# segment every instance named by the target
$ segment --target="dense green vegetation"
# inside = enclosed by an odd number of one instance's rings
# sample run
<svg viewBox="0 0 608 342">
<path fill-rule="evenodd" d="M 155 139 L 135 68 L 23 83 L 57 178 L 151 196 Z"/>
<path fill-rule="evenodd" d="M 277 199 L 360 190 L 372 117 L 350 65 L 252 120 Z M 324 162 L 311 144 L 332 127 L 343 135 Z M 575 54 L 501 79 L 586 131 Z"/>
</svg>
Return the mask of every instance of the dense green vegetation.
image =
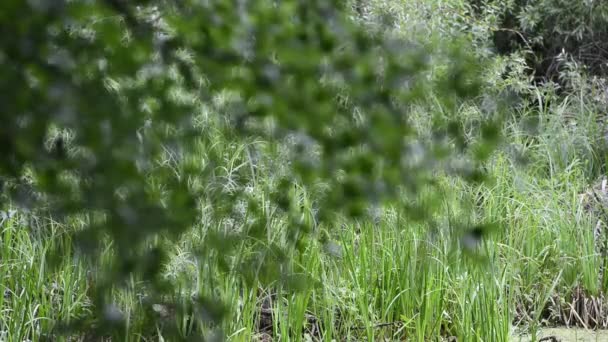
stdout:
<svg viewBox="0 0 608 342">
<path fill-rule="evenodd" d="M 560 7 L 561 1 L 394 1 L 157 1 L 8 1 L 0 4 L 1 45 L 0 199 L 0 341 L 77 340 L 206 340 L 253 341 L 411 340 L 506 341 L 525 331 L 534 335 L 543 324 L 604 328 L 608 326 L 605 225 L 608 188 L 605 180 L 607 103 L 601 38 L 605 36 L 605 5 Z M 544 69 L 539 60 L 559 61 Z M 572 49 L 557 57 L 560 44 Z"/>
</svg>

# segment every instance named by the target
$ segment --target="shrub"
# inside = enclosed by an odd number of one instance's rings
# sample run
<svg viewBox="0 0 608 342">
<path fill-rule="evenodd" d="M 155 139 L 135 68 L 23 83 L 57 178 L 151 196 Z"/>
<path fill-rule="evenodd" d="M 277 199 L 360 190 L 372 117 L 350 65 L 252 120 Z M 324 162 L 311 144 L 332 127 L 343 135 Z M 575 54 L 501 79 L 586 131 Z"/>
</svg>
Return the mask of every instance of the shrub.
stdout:
<svg viewBox="0 0 608 342">
<path fill-rule="evenodd" d="M 493 36 L 494 45 L 498 53 L 507 54 L 523 49 L 529 52 L 527 62 L 538 81 L 547 80 L 557 81 L 565 63 L 570 58 L 587 67 L 590 73 L 600 76 L 608 75 L 608 4 L 602 1 L 530 0 L 488 1 L 471 0 L 470 3 L 481 17 L 495 16 L 497 20 Z"/>
</svg>

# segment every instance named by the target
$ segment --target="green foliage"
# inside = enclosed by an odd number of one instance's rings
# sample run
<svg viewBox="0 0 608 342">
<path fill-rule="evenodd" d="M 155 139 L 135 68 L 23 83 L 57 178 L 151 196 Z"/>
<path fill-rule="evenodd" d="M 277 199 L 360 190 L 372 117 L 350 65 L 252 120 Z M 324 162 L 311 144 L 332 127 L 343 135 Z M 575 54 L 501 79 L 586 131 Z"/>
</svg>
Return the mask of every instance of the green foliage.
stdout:
<svg viewBox="0 0 608 342">
<path fill-rule="evenodd" d="M 283 280 L 285 287 L 303 287 L 286 262 L 307 247 L 307 235 L 330 229 L 340 216 L 362 218 L 371 206 L 392 203 L 403 195 L 413 217 L 431 223 L 440 196 L 417 202 L 421 190 L 437 188 L 436 175 L 450 173 L 475 183 L 484 180 L 481 166 L 500 141 L 499 116 L 492 114 L 476 123 L 468 137 L 452 118 L 463 101 L 475 99 L 482 87 L 480 62 L 466 51 L 466 43 L 421 44 L 360 25 L 341 1 L 232 2 L 220 1 L 145 2 L 99 1 L 8 1 L 0 6 L 2 96 L 0 139 L 0 174 L 8 205 L 19 205 L 81 227 L 70 238 L 79 254 L 108 257 L 91 291 L 94 312 L 65 322 L 65 327 L 118 336 L 126 334 L 127 322 L 112 304 L 113 293 L 120 287 L 145 291 L 144 310 L 153 310 L 156 303 L 173 302 L 181 312 L 200 317 L 198 324 L 218 326 L 227 312 L 210 291 L 200 291 L 195 297 L 168 298 L 176 284 L 162 274 L 168 255 L 162 238 L 176 239 L 194 226 L 203 225 L 206 237 L 198 248 L 208 267 L 238 271 L 247 284 Z M 234 166 L 241 161 L 226 158 L 233 143 L 245 145 L 259 139 L 269 148 L 287 150 L 274 169 L 268 151 L 246 148 L 252 172 Z M 277 212 L 286 225 L 284 237 L 269 247 L 254 242 L 268 232 L 268 211 Z M 419 130 L 411 121 L 419 107 L 432 108 L 426 130 Z M 269 173 L 260 193 L 249 193 L 247 187 L 256 186 L 261 169 Z M 58 255 L 62 248 L 49 251 L 54 266 L 59 267 L 72 255 Z M 152 334 L 153 316 L 139 315 L 143 329 Z M 164 327 L 164 334 L 184 335 L 180 325 Z M 239 255 L 241 243 L 254 246 L 250 256 Z M 109 245 L 113 253 L 102 254 Z M 223 228 L 231 220 L 233 229 Z"/>
<path fill-rule="evenodd" d="M 525 0 L 495 1 L 482 1 L 470 0 L 471 5 L 477 9 L 481 17 L 495 17 L 496 23 L 494 38 L 494 43 L 499 53 L 510 53 L 519 49 L 523 49 L 529 52 L 528 64 L 537 78 L 557 81 L 565 66 L 571 59 L 587 67 L 590 72 L 595 75 L 606 75 L 606 61 L 608 57 L 606 50 L 606 43 L 608 35 L 608 5 L 601 1 L 574 1 L 552 0 L 533 1 Z"/>
</svg>

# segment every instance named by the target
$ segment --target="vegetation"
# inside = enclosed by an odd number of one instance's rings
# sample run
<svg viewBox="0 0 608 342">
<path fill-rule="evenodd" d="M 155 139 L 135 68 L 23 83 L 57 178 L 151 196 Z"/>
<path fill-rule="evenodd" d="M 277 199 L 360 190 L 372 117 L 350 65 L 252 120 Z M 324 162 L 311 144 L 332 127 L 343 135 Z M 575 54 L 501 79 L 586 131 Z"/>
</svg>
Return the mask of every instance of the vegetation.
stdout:
<svg viewBox="0 0 608 342">
<path fill-rule="evenodd" d="M 608 4 L 600 1 L 573 1 L 551 0 L 530 1 L 530 0 L 489 1 L 471 0 L 470 2 L 480 16 L 494 22 L 497 26 L 492 37 L 496 51 L 502 54 L 508 54 L 518 51 L 525 51 L 526 61 L 537 81 L 541 82 L 547 79 L 559 82 L 563 81 L 563 71 L 568 63 L 579 63 L 593 74 L 606 76 L 606 59 L 608 58 L 606 42 L 608 31 L 605 24 L 608 19 Z"/>
<path fill-rule="evenodd" d="M 0 7 L 2 38 L 0 137 L 2 199 L 0 210 L 0 341 L 77 340 L 246 340 L 410 340 L 507 341 L 521 330 L 533 335 L 545 324 L 605 328 L 608 324 L 605 227 L 608 184 L 604 178 L 606 154 L 604 82 L 595 61 L 572 58 L 556 71 L 561 83 L 535 82 L 525 61 L 542 57 L 558 43 L 531 50 L 509 35 L 509 54 L 494 55 L 496 33 L 515 29 L 501 26 L 504 13 L 542 14 L 560 1 L 521 2 L 429 1 L 203 1 L 60 1 L 52 2 L 7 0 Z M 571 32 L 569 12 L 549 23 L 537 17 L 527 34 L 543 37 L 562 31 L 561 40 L 577 34 L 583 42 L 604 34 L 602 11 L 597 11 L 579 34 Z M 519 15 L 519 24 L 532 23 Z M 577 60 L 590 68 L 578 68 Z"/>
</svg>

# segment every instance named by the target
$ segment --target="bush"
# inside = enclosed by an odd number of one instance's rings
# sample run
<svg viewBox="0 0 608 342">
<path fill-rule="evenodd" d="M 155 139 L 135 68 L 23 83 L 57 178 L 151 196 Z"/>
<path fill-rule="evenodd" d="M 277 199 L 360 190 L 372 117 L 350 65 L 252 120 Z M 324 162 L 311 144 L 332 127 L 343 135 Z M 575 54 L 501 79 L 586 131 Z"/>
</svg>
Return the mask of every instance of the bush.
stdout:
<svg viewBox="0 0 608 342">
<path fill-rule="evenodd" d="M 557 81 L 566 61 L 572 58 L 577 62 L 587 67 L 591 75 L 606 76 L 608 71 L 608 3 L 602 1 L 530 0 L 488 1 L 471 0 L 470 4 L 481 17 L 493 16 L 497 18 L 493 36 L 494 45 L 498 53 L 507 54 L 523 49 L 529 52 L 527 60 L 529 66 L 538 81 L 547 80 Z"/>
</svg>

